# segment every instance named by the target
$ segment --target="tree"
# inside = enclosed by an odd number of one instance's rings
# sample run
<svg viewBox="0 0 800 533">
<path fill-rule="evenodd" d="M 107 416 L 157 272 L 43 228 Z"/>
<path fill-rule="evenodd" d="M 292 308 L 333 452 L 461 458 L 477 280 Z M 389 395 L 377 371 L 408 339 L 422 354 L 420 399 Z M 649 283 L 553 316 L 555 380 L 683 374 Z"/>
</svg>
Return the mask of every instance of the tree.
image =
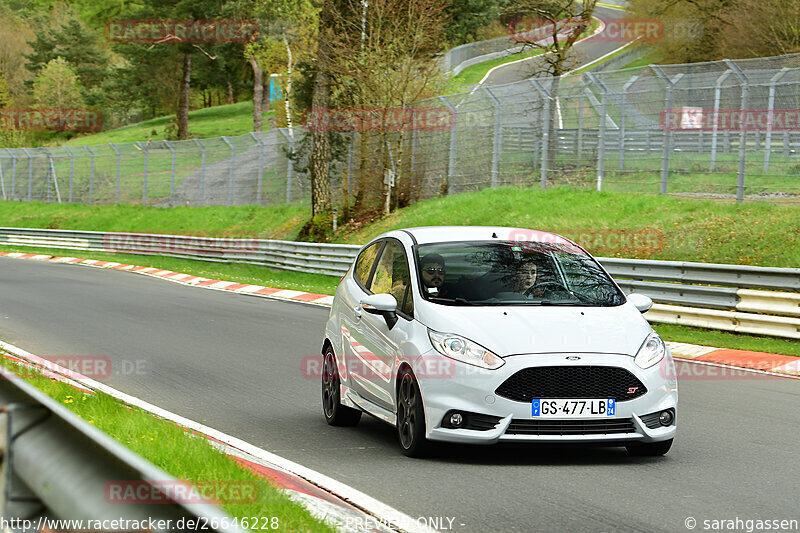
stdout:
<svg viewBox="0 0 800 533">
<path fill-rule="evenodd" d="M 25 68 L 26 63 L 25 54 L 30 52 L 31 48 L 27 41 L 33 39 L 34 34 L 31 28 L 20 18 L 8 12 L 0 16 L 0 34 L 2 38 L 0 42 L 0 72 L 5 78 L 9 94 L 18 101 L 23 100 L 29 95 L 29 89 L 25 83 L 34 76 Z"/>
<path fill-rule="evenodd" d="M 507 0 L 452 0 L 445 10 L 448 21 L 444 29 L 444 38 L 453 46 L 478 40 L 478 34 L 481 29 L 498 19 L 502 9 L 507 4 Z"/>
<path fill-rule="evenodd" d="M 717 54 L 719 58 L 743 58 L 775 56 L 800 52 L 800 3 L 782 0 L 738 0 L 724 10 L 721 15 L 731 23 L 725 30 L 719 34 L 717 42 Z"/>
<path fill-rule="evenodd" d="M 69 65 L 64 59 L 59 57 L 50 61 L 35 79 L 33 92 L 36 103 L 39 107 L 69 108 L 80 107 L 84 105 L 80 82 L 74 68 Z"/>
<path fill-rule="evenodd" d="M 361 109 L 352 118 L 359 131 L 359 177 L 353 209 L 356 217 L 368 216 L 378 210 L 385 212 L 410 201 L 410 175 L 405 172 L 408 156 L 410 132 L 415 126 L 412 122 L 396 123 L 410 118 L 403 110 L 409 111 L 413 103 L 423 98 L 437 94 L 443 85 L 443 76 L 436 55 L 442 48 L 444 27 L 448 19 L 446 9 L 449 4 L 444 0 L 374 0 L 370 2 L 364 21 L 361 1 L 348 0 L 335 4 L 333 14 L 334 37 L 331 41 L 329 69 L 335 107 Z M 387 174 L 394 175 L 395 188 L 384 179 Z"/>
<path fill-rule="evenodd" d="M 629 0 L 629 11 L 632 18 L 653 19 L 660 20 L 664 27 L 664 37 L 651 45 L 666 63 L 687 63 L 720 59 L 718 44 L 720 37 L 733 28 L 731 22 L 725 15 L 725 9 L 740 0 L 642 0 Z"/>
</svg>

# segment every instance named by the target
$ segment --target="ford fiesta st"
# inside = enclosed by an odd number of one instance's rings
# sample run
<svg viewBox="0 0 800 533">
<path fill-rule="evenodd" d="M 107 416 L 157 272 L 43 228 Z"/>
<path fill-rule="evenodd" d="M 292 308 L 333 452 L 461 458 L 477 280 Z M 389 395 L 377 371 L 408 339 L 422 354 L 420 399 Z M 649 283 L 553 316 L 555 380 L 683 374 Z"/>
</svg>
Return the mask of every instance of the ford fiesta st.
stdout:
<svg viewBox="0 0 800 533">
<path fill-rule="evenodd" d="M 604 268 L 580 246 L 559 235 L 531 230 L 499 227 L 426 227 L 387 232 L 363 247 L 337 289 L 327 323 L 322 352 L 322 406 L 327 423 L 338 426 L 355 425 L 364 412 L 396 427 L 401 450 L 408 456 L 422 456 L 432 441 L 489 444 L 501 442 L 620 444 L 634 455 L 663 455 L 669 450 L 676 432 L 677 390 L 673 360 L 667 346 L 641 315 L 653 304 L 648 297 L 638 294 L 625 295 Z"/>
</svg>

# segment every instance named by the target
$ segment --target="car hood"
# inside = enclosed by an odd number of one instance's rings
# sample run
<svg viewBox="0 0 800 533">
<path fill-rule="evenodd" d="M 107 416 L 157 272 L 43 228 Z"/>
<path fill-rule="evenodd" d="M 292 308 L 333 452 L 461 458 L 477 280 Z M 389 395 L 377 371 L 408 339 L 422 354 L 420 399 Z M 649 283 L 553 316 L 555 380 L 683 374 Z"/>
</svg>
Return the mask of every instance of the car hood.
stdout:
<svg viewBox="0 0 800 533">
<path fill-rule="evenodd" d="M 623 354 L 634 356 L 652 329 L 635 307 L 629 302 L 623 305 L 614 307 L 499 306 L 479 307 L 445 306 L 429 303 L 418 308 L 417 318 L 426 326 L 437 331 L 458 334 L 476 342 L 502 357 L 525 353 L 582 352 Z"/>
</svg>

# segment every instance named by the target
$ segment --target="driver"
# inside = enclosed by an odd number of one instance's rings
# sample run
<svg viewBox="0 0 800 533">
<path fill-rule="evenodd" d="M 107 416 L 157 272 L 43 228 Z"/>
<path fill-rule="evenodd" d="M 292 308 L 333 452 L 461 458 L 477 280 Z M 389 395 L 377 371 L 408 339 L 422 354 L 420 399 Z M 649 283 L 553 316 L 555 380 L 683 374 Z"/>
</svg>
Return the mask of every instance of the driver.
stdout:
<svg viewBox="0 0 800 533">
<path fill-rule="evenodd" d="M 445 269 L 445 262 L 443 257 L 438 254 L 432 253 L 421 258 L 420 263 L 421 277 L 424 290 L 427 294 L 442 296 L 441 288 L 444 281 Z"/>
<path fill-rule="evenodd" d="M 537 281 L 538 275 L 538 264 L 534 261 L 530 260 L 521 264 L 516 274 L 516 284 L 515 291 L 525 294 L 528 291 L 533 288 Z"/>
</svg>

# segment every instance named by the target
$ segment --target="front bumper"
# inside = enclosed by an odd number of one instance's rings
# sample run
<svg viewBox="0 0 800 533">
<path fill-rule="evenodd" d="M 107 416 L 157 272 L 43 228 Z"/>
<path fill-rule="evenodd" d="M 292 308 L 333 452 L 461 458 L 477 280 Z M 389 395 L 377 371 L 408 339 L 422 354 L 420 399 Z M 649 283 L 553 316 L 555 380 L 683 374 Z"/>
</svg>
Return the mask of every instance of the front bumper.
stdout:
<svg viewBox="0 0 800 533">
<path fill-rule="evenodd" d="M 573 443 L 656 442 L 674 438 L 676 431 L 675 421 L 669 426 L 651 429 L 642 420 L 641 416 L 672 408 L 677 412 L 677 387 L 672 359 L 669 353 L 662 362 L 646 370 L 639 368 L 630 356 L 615 354 L 580 354 L 577 361 L 568 361 L 567 356 L 574 358 L 576 354 L 530 354 L 507 357 L 505 365 L 497 370 L 485 370 L 460 364 L 455 372 L 444 380 L 441 376 L 418 376 L 426 417 L 426 438 L 438 441 L 484 444 L 503 442 Z M 624 368 L 638 378 L 647 389 L 647 393 L 631 400 L 617 400 L 615 416 L 599 418 L 542 419 L 532 416 L 530 402 L 515 401 L 497 395 L 495 391 L 504 381 L 522 369 L 543 366 L 603 366 Z M 442 427 L 443 416 L 451 410 L 488 415 L 500 418 L 494 428 L 485 430 L 453 429 Z M 549 430 L 540 432 L 534 428 L 539 420 L 548 424 Z M 617 428 L 608 432 L 596 423 L 604 421 Z M 584 434 L 576 431 L 574 422 L 591 428 Z M 560 434 L 552 428 L 562 423 L 569 429 Z"/>
</svg>

